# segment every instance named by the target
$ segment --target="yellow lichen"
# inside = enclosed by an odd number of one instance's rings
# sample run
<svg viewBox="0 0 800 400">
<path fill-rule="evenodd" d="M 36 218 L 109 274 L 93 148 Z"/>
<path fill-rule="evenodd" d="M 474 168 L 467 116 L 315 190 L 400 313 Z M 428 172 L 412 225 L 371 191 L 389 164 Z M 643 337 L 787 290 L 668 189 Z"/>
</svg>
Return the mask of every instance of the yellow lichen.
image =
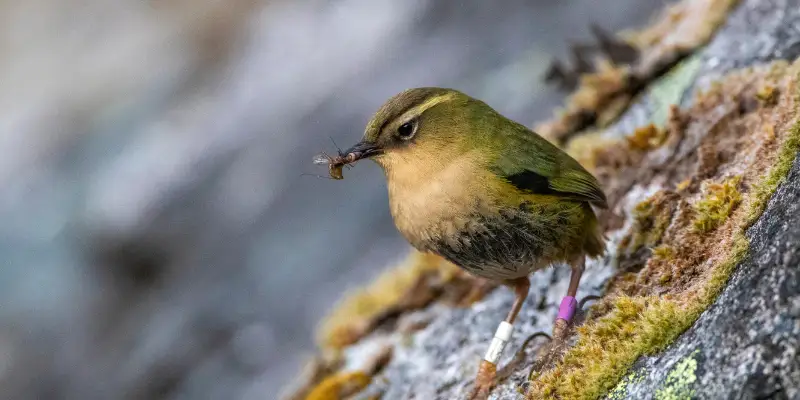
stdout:
<svg viewBox="0 0 800 400">
<path fill-rule="evenodd" d="M 341 373 L 327 377 L 315 387 L 311 391 L 306 398 L 306 400 L 339 400 L 347 398 L 356 393 L 364 389 L 371 382 L 371 378 L 361 371 L 354 371 Z"/>
<path fill-rule="evenodd" d="M 635 384 L 640 382 L 644 379 L 645 375 L 642 371 L 634 371 L 624 376 L 616 386 L 606 395 L 609 400 L 621 400 L 626 398 L 628 393 L 628 388 L 631 384 Z"/>
<path fill-rule="evenodd" d="M 700 351 L 696 350 L 680 361 L 671 369 L 661 387 L 655 392 L 655 400 L 688 400 L 694 398 L 696 391 L 693 386 L 697 379 L 696 375 L 697 363 L 695 356 Z"/>
<path fill-rule="evenodd" d="M 721 183 L 704 182 L 702 189 L 705 196 L 693 205 L 696 215 L 692 223 L 693 227 L 697 232 L 704 233 L 712 230 L 716 228 L 726 220 L 740 203 L 742 199 L 742 195 L 738 187 L 742 177 L 737 176 L 725 180 Z"/>
</svg>

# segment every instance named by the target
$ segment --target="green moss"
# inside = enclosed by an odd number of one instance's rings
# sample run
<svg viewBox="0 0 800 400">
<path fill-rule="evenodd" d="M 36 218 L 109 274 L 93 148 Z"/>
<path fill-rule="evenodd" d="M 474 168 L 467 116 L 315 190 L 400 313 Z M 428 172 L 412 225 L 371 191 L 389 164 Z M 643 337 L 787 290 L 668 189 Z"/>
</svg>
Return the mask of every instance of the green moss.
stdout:
<svg viewBox="0 0 800 400">
<path fill-rule="evenodd" d="M 708 284 L 705 289 L 705 296 L 715 298 L 724 287 L 732 271 L 747 255 L 749 248 L 749 242 L 745 235 L 746 229 L 756 222 L 766 207 L 768 202 L 772 195 L 785 180 L 791 168 L 800 149 L 800 118 L 790 129 L 786 138 L 778 152 L 777 160 L 763 178 L 752 186 L 745 208 L 744 220 L 740 231 L 735 237 L 730 252 L 730 256 L 715 269 Z"/>
<path fill-rule="evenodd" d="M 657 259 L 664 260 L 668 261 L 674 258 L 676 255 L 675 249 L 671 246 L 667 245 L 662 245 L 653 249 L 652 256 Z"/>
<path fill-rule="evenodd" d="M 750 205 L 748 216 L 749 219 L 754 222 L 766 206 L 767 201 L 777 188 L 781 184 L 785 181 L 800 148 L 800 122 L 797 122 L 791 129 L 787 138 L 779 151 L 777 160 L 767 175 L 766 178 L 754 185 L 751 190 L 755 203 Z"/>
<path fill-rule="evenodd" d="M 775 86 L 771 85 L 763 85 L 756 93 L 756 98 L 763 104 L 769 106 L 774 105 L 777 101 L 779 93 Z"/>
<path fill-rule="evenodd" d="M 580 335 L 577 344 L 565 354 L 561 367 L 572 373 L 547 373 L 532 383 L 534 391 L 546 398 L 557 393 L 561 398 L 576 399 L 593 399 L 599 397 L 618 382 L 637 358 L 643 354 L 653 354 L 663 349 L 690 324 L 689 315 L 679 302 L 653 296 L 632 298 L 623 295 L 614 300 L 612 310 L 609 314 L 578 328 Z"/>
<path fill-rule="evenodd" d="M 697 361 L 695 357 L 700 351 L 696 350 L 680 361 L 671 369 L 661 387 L 655 392 L 655 400 L 685 400 L 692 399 L 696 394 L 694 387 L 696 380 Z"/>
<path fill-rule="evenodd" d="M 642 247 L 653 247 L 659 244 L 666 230 L 670 226 L 673 211 L 672 204 L 670 200 L 671 194 L 665 191 L 660 191 L 649 198 L 637 204 L 632 211 L 634 222 L 628 247 L 628 252 L 634 252 Z"/>
<path fill-rule="evenodd" d="M 651 220 L 653 209 L 653 201 L 651 197 L 637 204 L 633 209 L 634 226 L 630 241 L 628 250 L 632 252 L 645 245 L 650 241 L 651 237 L 650 230 L 652 226 Z"/>
<path fill-rule="evenodd" d="M 653 197 L 652 197 L 638 203 L 633 209 L 633 214 L 634 218 L 638 221 L 648 218 L 652 212 L 654 207 L 653 202 L 654 204 Z"/>
<path fill-rule="evenodd" d="M 694 204 L 695 217 L 692 223 L 693 229 L 699 233 L 705 233 L 715 229 L 723 223 L 731 214 L 741 202 L 742 196 L 738 188 L 741 178 L 737 176 L 725 180 L 721 183 L 704 183 L 703 188 L 704 197 Z"/>
<path fill-rule="evenodd" d="M 704 289 L 704 297 L 714 299 L 725 286 L 733 270 L 747 255 L 749 248 L 749 242 L 745 235 L 747 229 L 758 220 L 765 209 L 770 198 L 780 185 L 785 181 L 800 150 L 800 118 L 797 118 L 794 124 L 790 129 L 787 136 L 778 151 L 778 157 L 766 174 L 762 178 L 752 185 L 745 207 L 744 216 L 740 231 L 735 235 L 728 258 L 715 268 L 708 283 Z M 795 97 L 795 104 L 800 104 L 800 91 Z"/>
</svg>

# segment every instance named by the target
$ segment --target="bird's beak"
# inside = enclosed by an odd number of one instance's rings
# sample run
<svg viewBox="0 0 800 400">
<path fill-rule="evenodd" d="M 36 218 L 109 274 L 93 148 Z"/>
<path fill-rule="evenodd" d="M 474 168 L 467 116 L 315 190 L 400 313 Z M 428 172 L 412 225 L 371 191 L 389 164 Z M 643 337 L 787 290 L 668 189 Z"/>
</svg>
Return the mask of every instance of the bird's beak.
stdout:
<svg viewBox="0 0 800 400">
<path fill-rule="evenodd" d="M 368 158 L 373 156 L 382 154 L 382 149 L 378 146 L 376 144 L 362 141 L 353 146 L 349 149 L 343 152 L 343 159 L 348 163 L 352 163 L 361 159 Z"/>
</svg>

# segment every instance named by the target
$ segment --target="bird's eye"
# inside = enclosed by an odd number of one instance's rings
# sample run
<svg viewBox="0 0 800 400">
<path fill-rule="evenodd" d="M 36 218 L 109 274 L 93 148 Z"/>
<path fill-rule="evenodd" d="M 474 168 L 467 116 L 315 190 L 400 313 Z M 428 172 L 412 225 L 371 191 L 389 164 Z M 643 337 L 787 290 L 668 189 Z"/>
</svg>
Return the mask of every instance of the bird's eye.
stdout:
<svg viewBox="0 0 800 400">
<path fill-rule="evenodd" d="M 400 139 L 404 140 L 408 140 L 412 138 L 416 132 L 417 126 L 416 122 L 412 120 L 404 123 L 398 127 L 397 132 Z"/>
</svg>

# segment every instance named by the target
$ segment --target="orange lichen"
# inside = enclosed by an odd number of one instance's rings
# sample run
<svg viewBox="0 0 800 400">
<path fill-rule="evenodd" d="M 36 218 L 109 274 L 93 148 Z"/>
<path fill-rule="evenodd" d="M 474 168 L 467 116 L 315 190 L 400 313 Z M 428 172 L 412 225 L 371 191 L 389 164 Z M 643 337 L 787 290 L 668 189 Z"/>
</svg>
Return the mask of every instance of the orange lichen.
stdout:
<svg viewBox="0 0 800 400">
<path fill-rule="evenodd" d="M 367 376 L 364 372 L 358 371 L 342 373 L 330 376 L 326 378 L 313 389 L 306 398 L 306 400 L 342 400 L 364 389 L 371 381 L 371 377 Z"/>
<path fill-rule="evenodd" d="M 661 146 L 666 138 L 665 131 L 656 127 L 654 124 L 650 124 L 636 129 L 632 135 L 625 138 L 630 148 L 638 150 L 650 150 Z"/>
</svg>

